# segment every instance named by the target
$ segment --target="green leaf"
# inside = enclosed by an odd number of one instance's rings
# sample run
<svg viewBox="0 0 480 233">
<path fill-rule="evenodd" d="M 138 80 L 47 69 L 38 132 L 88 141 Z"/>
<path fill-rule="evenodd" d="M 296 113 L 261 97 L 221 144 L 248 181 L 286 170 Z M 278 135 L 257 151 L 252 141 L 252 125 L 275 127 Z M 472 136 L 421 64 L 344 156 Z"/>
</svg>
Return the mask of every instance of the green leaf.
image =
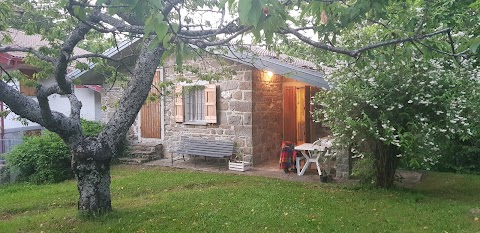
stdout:
<svg viewBox="0 0 480 233">
<path fill-rule="evenodd" d="M 180 42 L 177 43 L 176 56 L 176 64 L 179 68 L 180 69 L 182 68 L 183 64 L 184 43 L 180 41 Z"/>
<path fill-rule="evenodd" d="M 153 21 L 153 15 L 149 16 L 151 17 L 148 17 L 145 23 L 145 27 L 144 30 L 145 36 L 151 35 L 150 34 L 154 29 L 155 23 L 153 23 L 154 19 Z"/>
<path fill-rule="evenodd" d="M 250 10 L 248 14 L 248 19 L 253 26 L 256 27 L 257 27 L 259 20 L 263 13 L 262 12 L 262 5 L 261 5 L 259 0 L 252 0 Z"/>
<path fill-rule="evenodd" d="M 86 12 L 85 8 L 81 7 L 76 5 L 76 6 L 73 7 L 74 13 L 74 15 L 78 17 L 79 19 L 84 20 L 86 19 Z"/>
<path fill-rule="evenodd" d="M 169 33 L 171 34 L 167 34 L 163 39 L 163 47 L 166 48 L 167 48 L 168 45 L 170 41 L 173 36 L 173 34 Z"/>
<path fill-rule="evenodd" d="M 99 6 L 105 3 L 106 2 L 108 1 L 106 0 L 97 0 L 95 4 L 98 6 Z"/>
<path fill-rule="evenodd" d="M 138 1 L 138 2 L 133 10 L 137 19 L 142 20 L 146 19 L 145 18 L 145 8 L 146 2 L 144 1 Z"/>
<path fill-rule="evenodd" d="M 148 50 L 152 50 L 156 47 L 162 42 L 162 38 L 160 38 L 157 34 L 154 39 L 149 45 L 147 48 Z"/>
<path fill-rule="evenodd" d="M 239 0 L 238 9 L 239 17 L 242 24 L 248 24 L 249 22 L 249 13 L 252 6 L 252 0 Z"/>
<path fill-rule="evenodd" d="M 255 39 L 259 40 L 261 37 L 261 29 L 259 28 L 253 28 L 252 31 L 253 36 L 254 34 Z"/>
<path fill-rule="evenodd" d="M 230 1 L 228 0 L 222 0 L 222 2 L 221 0 L 219 4 L 220 8 L 225 8 L 225 4 Z"/>
<path fill-rule="evenodd" d="M 160 0 L 149 0 L 149 1 L 152 5 L 158 9 L 162 9 L 163 8 L 162 3 Z"/>
<path fill-rule="evenodd" d="M 273 31 L 269 30 L 264 30 L 265 38 L 267 44 L 272 44 L 273 42 Z"/>
<path fill-rule="evenodd" d="M 174 33 L 177 33 L 179 30 L 179 25 L 176 23 L 171 23 L 171 26 Z"/>
<path fill-rule="evenodd" d="M 80 70 L 85 70 L 89 69 L 89 65 L 85 63 L 79 62 L 77 64 L 76 62 L 75 68 L 79 69 Z"/>
<path fill-rule="evenodd" d="M 167 33 L 169 27 L 167 23 L 164 21 L 160 22 L 162 23 L 156 24 L 155 25 L 155 31 L 159 39 L 163 40 L 163 39 Z"/>
<path fill-rule="evenodd" d="M 476 38 L 470 41 L 471 44 L 469 48 L 472 53 L 476 53 L 478 49 L 478 48 L 480 45 L 480 37 Z"/>
</svg>

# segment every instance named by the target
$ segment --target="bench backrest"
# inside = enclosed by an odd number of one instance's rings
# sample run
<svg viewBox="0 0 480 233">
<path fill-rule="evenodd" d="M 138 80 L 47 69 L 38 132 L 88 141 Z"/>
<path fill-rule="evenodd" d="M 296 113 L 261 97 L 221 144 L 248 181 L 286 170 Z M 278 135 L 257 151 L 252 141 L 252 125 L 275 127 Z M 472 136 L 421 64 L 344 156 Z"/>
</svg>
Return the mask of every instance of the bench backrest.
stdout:
<svg viewBox="0 0 480 233">
<path fill-rule="evenodd" d="M 202 139 L 183 138 L 180 142 L 179 148 L 175 151 L 178 153 L 193 155 L 212 157 L 228 157 L 232 156 L 233 152 L 234 143 L 231 141 L 214 140 Z"/>
</svg>

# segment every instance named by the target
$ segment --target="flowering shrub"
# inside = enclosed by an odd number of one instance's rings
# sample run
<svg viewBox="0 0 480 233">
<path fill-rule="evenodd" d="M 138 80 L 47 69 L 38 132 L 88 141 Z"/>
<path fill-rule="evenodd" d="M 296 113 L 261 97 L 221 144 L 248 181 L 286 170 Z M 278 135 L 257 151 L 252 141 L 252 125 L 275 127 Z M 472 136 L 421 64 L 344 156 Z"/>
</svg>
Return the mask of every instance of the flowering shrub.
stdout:
<svg viewBox="0 0 480 233">
<path fill-rule="evenodd" d="M 440 149 L 438 143 L 454 135 L 460 135 L 464 140 L 473 136 L 477 131 L 480 94 L 480 71 L 473 61 L 462 60 L 458 63 L 451 59 L 437 58 L 429 58 L 413 54 L 410 59 L 404 59 L 408 56 L 377 56 L 369 60 L 367 64 L 360 62 L 353 64 L 339 62 L 334 73 L 328 79 L 333 87 L 332 91 L 320 92 L 314 99 L 314 104 L 324 106 L 313 114 L 316 119 L 329 122 L 337 142 L 351 146 L 355 156 L 362 158 L 366 156 L 373 158 L 376 173 L 375 184 L 384 187 L 393 185 L 394 172 L 402 158 L 411 166 L 431 167 L 437 163 Z"/>
</svg>

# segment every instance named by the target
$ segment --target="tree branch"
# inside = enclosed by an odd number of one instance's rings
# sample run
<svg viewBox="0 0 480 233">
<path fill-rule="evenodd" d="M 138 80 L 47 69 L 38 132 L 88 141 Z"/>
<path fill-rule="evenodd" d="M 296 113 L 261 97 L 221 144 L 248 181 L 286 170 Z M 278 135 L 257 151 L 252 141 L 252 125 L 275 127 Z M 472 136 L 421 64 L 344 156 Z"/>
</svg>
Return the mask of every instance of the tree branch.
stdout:
<svg viewBox="0 0 480 233">
<path fill-rule="evenodd" d="M 281 30 L 280 33 L 287 34 L 292 34 L 305 43 L 306 43 L 317 48 L 318 48 L 329 51 L 354 57 L 353 51 L 347 50 L 348 49 L 334 47 L 320 42 L 314 41 L 298 32 L 297 30 L 291 28 L 288 28 Z"/>
<path fill-rule="evenodd" d="M 25 118 L 33 122 L 43 125 L 44 121 L 41 115 L 41 111 L 38 103 L 31 98 L 27 97 L 23 95 L 17 90 L 13 87 L 4 82 L 5 81 L 0 80 L 0 101 L 4 102 L 5 104 L 9 106 L 10 110 L 16 114 Z"/>
<path fill-rule="evenodd" d="M 362 53 L 369 50 L 389 45 L 397 44 L 401 43 L 408 42 L 418 41 L 423 39 L 450 32 L 452 30 L 449 28 L 440 30 L 430 33 L 421 35 L 417 35 L 410 37 L 397 39 L 376 43 L 371 44 L 354 50 L 349 50 L 344 48 L 340 48 L 328 45 L 320 42 L 314 41 L 298 32 L 297 30 L 291 28 L 287 28 L 280 31 L 281 33 L 286 34 L 292 34 L 302 41 L 317 48 L 323 49 L 329 51 L 353 57 L 358 57 Z"/>
<path fill-rule="evenodd" d="M 144 32 L 144 26 L 132 25 L 126 24 L 125 21 L 124 21 L 103 13 L 99 13 L 101 14 L 98 14 L 99 20 L 108 24 L 112 26 L 113 28 L 107 31 L 110 32 L 118 31 L 121 32 L 128 32 L 136 34 L 143 34 Z"/>
<path fill-rule="evenodd" d="M 235 33 L 229 37 L 228 37 L 225 39 L 217 41 L 213 41 L 199 40 L 187 40 L 188 42 L 197 46 L 200 48 L 204 48 L 212 46 L 216 46 L 223 45 L 228 43 L 235 38 L 240 35 L 247 31 L 248 31 L 254 27 L 252 26 L 248 26 L 250 27 L 242 27 L 244 28 L 240 30 Z"/>
<path fill-rule="evenodd" d="M 101 54 L 81 54 L 83 55 L 78 55 L 70 57 L 69 60 L 70 61 L 76 60 L 84 58 L 100 58 L 111 61 L 116 62 L 120 62 L 122 60 L 134 55 L 127 56 L 120 59 L 115 59 L 111 57 Z"/>
<path fill-rule="evenodd" d="M 0 52 L 23 52 L 30 53 L 34 55 L 40 59 L 48 62 L 53 63 L 55 62 L 55 58 L 44 55 L 31 47 L 20 47 L 14 46 L 16 47 L 11 46 L 7 46 L 5 47 L 0 47 Z"/>
<path fill-rule="evenodd" d="M 67 96 L 70 102 L 71 107 L 71 111 L 70 116 L 72 119 L 80 124 L 80 115 L 82 106 L 82 102 L 79 101 L 77 97 L 73 94 L 72 94 L 67 95 Z"/>
<path fill-rule="evenodd" d="M 381 47 L 388 45 L 397 44 L 406 42 L 410 42 L 417 41 L 437 35 L 447 33 L 451 31 L 451 29 L 447 28 L 430 33 L 421 35 L 416 35 L 416 36 L 392 40 L 373 44 L 354 50 L 352 54 L 354 57 L 358 56 L 362 52 L 376 48 Z"/>
<path fill-rule="evenodd" d="M 160 62 L 164 49 L 161 43 L 153 49 L 148 49 L 153 40 L 153 36 L 145 39 L 135 66 L 132 77 L 127 86 L 127 87 L 119 101 L 119 106 L 112 117 L 98 136 L 101 141 L 105 141 L 113 149 L 117 148 L 114 146 L 123 139 L 125 133 L 133 122 L 142 105 L 148 96 L 155 72 L 156 69 Z"/>
<path fill-rule="evenodd" d="M 244 26 L 239 26 L 236 24 L 238 20 L 234 20 L 230 22 L 225 26 L 221 28 L 208 30 L 181 30 L 176 34 L 180 37 L 186 39 L 198 39 L 207 38 L 218 35 L 219 34 L 230 34 L 235 33 L 248 27 Z M 250 25 L 249 29 L 253 28 Z"/>
</svg>

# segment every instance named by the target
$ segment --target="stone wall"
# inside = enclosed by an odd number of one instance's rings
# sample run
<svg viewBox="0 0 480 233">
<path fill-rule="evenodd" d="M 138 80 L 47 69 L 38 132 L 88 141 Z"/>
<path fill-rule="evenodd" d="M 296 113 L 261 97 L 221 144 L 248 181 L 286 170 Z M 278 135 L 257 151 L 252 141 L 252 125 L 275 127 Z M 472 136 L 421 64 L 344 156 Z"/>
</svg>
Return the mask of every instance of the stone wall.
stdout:
<svg viewBox="0 0 480 233">
<path fill-rule="evenodd" d="M 255 162 L 262 162 L 271 159 L 278 158 L 281 148 L 281 144 L 283 137 L 283 94 L 282 85 L 284 78 L 279 75 L 274 75 L 270 77 L 264 72 L 258 70 L 254 70 L 253 75 L 253 127 L 252 131 L 253 135 L 253 152 Z"/>
<path fill-rule="evenodd" d="M 114 113 L 118 105 L 118 101 L 119 101 L 124 91 L 123 85 L 117 85 L 110 88 L 104 88 L 101 94 L 102 116 L 102 120 L 101 118 L 102 123 L 107 123 Z M 127 138 L 128 142 L 134 142 L 138 141 L 139 136 L 138 127 L 138 120 L 137 118 L 130 128 L 127 134 Z"/>
<path fill-rule="evenodd" d="M 248 66 L 224 60 L 220 61 L 213 59 L 204 59 L 200 61 L 190 60 L 184 63 L 200 68 L 204 71 L 219 70 L 220 66 L 232 69 L 236 71 L 236 75 L 229 77 L 225 77 L 218 81 L 211 81 L 209 82 L 217 84 L 217 123 L 204 125 L 190 125 L 182 123 L 176 123 L 173 115 L 173 95 L 169 95 L 165 97 L 165 138 L 163 139 L 164 149 L 164 153 L 167 157 L 171 156 L 169 152 L 177 147 L 181 137 L 203 138 L 234 141 L 236 151 L 243 155 L 253 155 L 252 136 L 252 68 Z M 165 81 L 175 81 L 181 76 L 174 71 L 174 60 L 169 59 L 164 65 L 164 73 Z M 191 73 L 184 73 L 183 77 L 192 80 L 199 79 Z"/>
<path fill-rule="evenodd" d="M 340 148 L 335 151 L 336 159 L 335 168 L 336 166 L 336 177 L 339 178 L 348 179 L 352 171 L 352 155 L 347 147 L 343 147 L 345 148 Z"/>
</svg>

